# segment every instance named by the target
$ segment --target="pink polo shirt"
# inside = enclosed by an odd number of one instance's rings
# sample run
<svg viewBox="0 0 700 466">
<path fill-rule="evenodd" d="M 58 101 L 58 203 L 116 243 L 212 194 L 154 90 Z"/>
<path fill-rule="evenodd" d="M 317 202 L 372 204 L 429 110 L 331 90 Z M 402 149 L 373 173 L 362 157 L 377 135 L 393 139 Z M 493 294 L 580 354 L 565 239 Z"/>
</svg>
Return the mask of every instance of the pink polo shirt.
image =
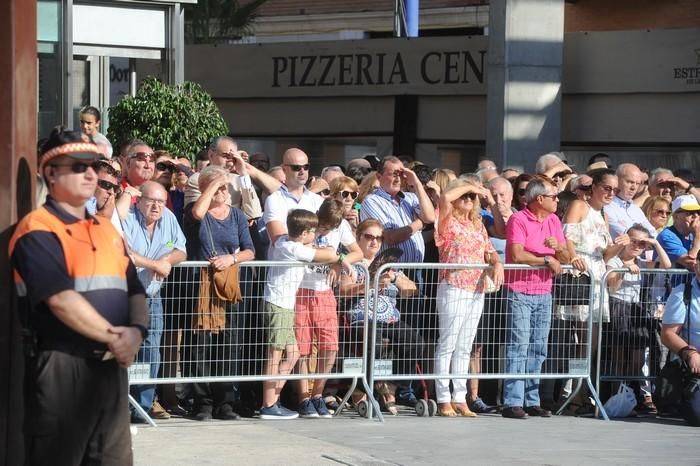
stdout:
<svg viewBox="0 0 700 466">
<path fill-rule="evenodd" d="M 536 256 L 555 256 L 555 251 L 544 244 L 547 237 L 554 237 L 560 243 L 566 243 L 560 219 L 554 214 L 550 214 L 541 222 L 527 207 L 511 216 L 506 226 L 506 263 L 514 263 L 508 252 L 508 245 L 513 244 L 521 244 L 526 251 Z M 506 286 L 513 291 L 531 295 L 551 294 L 552 286 L 552 275 L 549 269 L 543 270 L 506 270 L 505 277 Z"/>
</svg>

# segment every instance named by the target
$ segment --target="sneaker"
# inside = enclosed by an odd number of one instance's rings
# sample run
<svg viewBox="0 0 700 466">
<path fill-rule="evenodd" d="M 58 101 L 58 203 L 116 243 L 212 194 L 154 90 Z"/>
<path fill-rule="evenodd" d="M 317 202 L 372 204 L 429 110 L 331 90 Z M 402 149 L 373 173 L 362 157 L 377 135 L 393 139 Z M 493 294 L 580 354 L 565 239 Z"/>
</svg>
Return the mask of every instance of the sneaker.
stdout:
<svg viewBox="0 0 700 466">
<path fill-rule="evenodd" d="M 268 420 L 282 420 L 295 419 L 299 417 L 299 413 L 288 409 L 282 406 L 278 402 L 269 407 L 264 407 L 260 409 L 260 418 Z"/>
<path fill-rule="evenodd" d="M 502 416 L 505 418 L 520 419 L 524 419 L 528 418 L 528 415 L 523 408 L 518 406 L 512 407 L 507 407 L 502 410 Z"/>
<path fill-rule="evenodd" d="M 478 398 L 470 403 L 469 406 L 474 413 L 483 414 L 494 412 L 495 408 L 485 403 L 481 398 Z"/>
<path fill-rule="evenodd" d="M 306 399 L 299 404 L 298 411 L 299 415 L 303 418 L 318 418 L 319 414 L 316 410 L 310 399 Z"/>
<path fill-rule="evenodd" d="M 315 397 L 311 399 L 313 406 L 317 413 L 319 417 L 324 418 L 332 418 L 332 416 L 328 409 L 324 400 L 320 397 Z"/>
<path fill-rule="evenodd" d="M 401 405 L 408 406 L 414 409 L 417 404 L 417 399 L 415 395 L 412 390 L 408 389 L 399 390 L 399 391 L 396 397 L 396 403 Z"/>
</svg>

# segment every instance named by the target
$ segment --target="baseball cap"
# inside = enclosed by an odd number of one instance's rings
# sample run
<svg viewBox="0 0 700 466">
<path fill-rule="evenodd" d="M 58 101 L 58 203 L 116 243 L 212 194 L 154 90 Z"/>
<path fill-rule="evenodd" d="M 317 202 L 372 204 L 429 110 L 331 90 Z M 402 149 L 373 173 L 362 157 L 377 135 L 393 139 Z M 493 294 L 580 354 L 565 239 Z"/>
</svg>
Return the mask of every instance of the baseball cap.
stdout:
<svg viewBox="0 0 700 466">
<path fill-rule="evenodd" d="M 678 210 L 689 211 L 700 211 L 700 205 L 697 200 L 693 195 L 682 195 L 674 199 L 672 203 L 672 210 L 675 214 Z"/>
</svg>

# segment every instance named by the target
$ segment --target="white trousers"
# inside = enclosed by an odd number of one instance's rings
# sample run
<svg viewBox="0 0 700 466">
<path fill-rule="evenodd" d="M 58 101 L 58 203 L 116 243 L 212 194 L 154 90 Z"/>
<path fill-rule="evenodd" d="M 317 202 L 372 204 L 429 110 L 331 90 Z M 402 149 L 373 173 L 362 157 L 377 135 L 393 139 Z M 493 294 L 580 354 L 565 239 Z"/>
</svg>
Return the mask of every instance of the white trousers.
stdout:
<svg viewBox="0 0 700 466">
<path fill-rule="evenodd" d="M 461 378 L 452 379 L 454 393 L 450 396 L 450 379 L 440 379 L 436 380 L 437 403 L 447 403 L 451 401 L 462 403 L 466 402 L 467 386 L 467 381 L 465 377 L 469 371 L 470 354 L 484 306 L 484 294 L 471 292 L 448 284 L 443 280 L 438 287 L 437 294 L 437 301 L 439 336 L 435 357 L 435 369 L 437 374 L 450 374 Z"/>
</svg>

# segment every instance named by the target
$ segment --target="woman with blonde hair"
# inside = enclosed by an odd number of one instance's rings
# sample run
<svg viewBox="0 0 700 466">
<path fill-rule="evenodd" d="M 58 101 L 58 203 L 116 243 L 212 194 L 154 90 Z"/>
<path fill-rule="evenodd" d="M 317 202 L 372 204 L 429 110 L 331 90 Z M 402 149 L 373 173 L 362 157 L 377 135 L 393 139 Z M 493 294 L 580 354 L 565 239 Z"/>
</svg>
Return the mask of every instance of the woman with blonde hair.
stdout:
<svg viewBox="0 0 700 466">
<path fill-rule="evenodd" d="M 358 203 L 362 203 L 363 200 L 377 188 L 379 187 L 379 182 L 377 178 L 377 172 L 373 171 L 364 177 L 358 188 L 359 194 L 358 199 Z"/>
<path fill-rule="evenodd" d="M 642 210 L 649 221 L 654 227 L 656 229 L 657 233 L 664 229 L 668 224 L 672 214 L 672 207 L 671 203 L 667 198 L 660 196 L 651 196 L 645 200 L 642 206 Z"/>
<path fill-rule="evenodd" d="M 468 372 L 471 350 L 483 309 L 486 272 L 482 269 L 440 270 L 437 297 L 439 336 L 435 357 L 436 374 L 454 374 L 459 377 L 452 379 L 453 393 L 450 395 L 450 380 L 446 378 L 435 380 L 439 415 L 452 417 L 458 415 L 470 417 L 477 416 L 470 410 L 466 400 L 467 391 L 466 376 Z M 481 219 L 479 197 L 488 195 L 486 189 L 473 183 L 458 179 L 449 183 L 439 202 L 438 228 L 436 232 L 436 242 L 441 263 L 464 264 L 488 264 L 493 266 L 493 280 L 498 287 L 503 283 L 503 266 L 499 256 L 489 240 L 486 229 Z"/>
<path fill-rule="evenodd" d="M 334 179 L 330 182 L 330 191 L 329 198 L 339 200 L 343 205 L 344 212 L 343 217 L 350 225 L 354 233 L 359 223 L 359 215 L 360 203 L 358 202 L 359 190 L 357 182 L 352 178 L 345 176 L 341 176 Z"/>
</svg>

